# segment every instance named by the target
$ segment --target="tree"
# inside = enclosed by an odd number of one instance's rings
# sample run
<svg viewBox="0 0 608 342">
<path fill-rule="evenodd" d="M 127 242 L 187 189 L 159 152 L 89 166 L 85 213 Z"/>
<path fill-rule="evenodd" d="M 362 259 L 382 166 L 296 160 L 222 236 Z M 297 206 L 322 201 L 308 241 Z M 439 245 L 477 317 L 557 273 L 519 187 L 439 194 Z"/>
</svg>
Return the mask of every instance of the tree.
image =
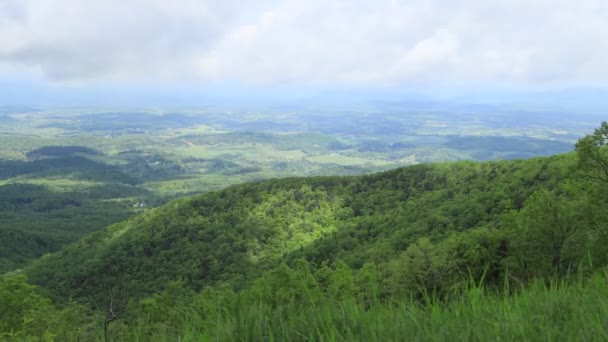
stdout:
<svg viewBox="0 0 608 342">
<path fill-rule="evenodd" d="M 423 295 L 436 294 L 447 289 L 452 282 L 451 278 L 454 272 L 454 265 L 453 260 L 450 260 L 445 250 L 437 247 L 428 238 L 424 237 L 419 239 L 416 243 L 409 246 L 408 249 L 392 262 L 391 266 L 393 275 L 393 292 L 399 295 L 408 295 L 414 293 Z"/>
<path fill-rule="evenodd" d="M 123 294 L 118 288 L 112 285 L 107 285 L 107 299 L 108 303 L 107 309 L 106 316 L 103 323 L 104 337 L 104 341 L 108 341 L 108 330 L 111 323 L 118 319 L 118 316 L 123 313 L 127 309 L 128 297 Z"/>
<path fill-rule="evenodd" d="M 608 205 L 608 201 L 606 198 L 606 187 L 608 184 L 608 122 L 604 121 L 599 128 L 595 129 L 594 133 L 586 136 L 578 141 L 576 145 L 576 149 L 578 160 L 578 168 L 582 175 L 594 181 L 596 186 L 589 187 L 586 193 L 587 203 L 583 209 L 584 213 L 584 219 L 587 225 L 593 233 L 594 247 L 592 251 L 594 261 L 605 262 L 608 258 L 608 253 L 605 252 L 605 247 L 608 240 L 608 214 L 605 209 Z"/>
<path fill-rule="evenodd" d="M 28 329 L 27 326 L 33 322 L 33 318 L 37 313 L 47 310 L 51 307 L 51 302 L 37 293 L 35 287 L 26 283 L 25 277 L 21 276 L 14 276 L 12 277 L 0 277 L 0 312 L 0 337 L 5 336 L 4 334 L 12 331 L 17 332 Z"/>
<path fill-rule="evenodd" d="M 603 121 L 599 128 L 595 129 L 594 133 L 581 138 L 576 144 L 575 148 L 578 158 L 578 165 L 584 176 L 600 181 L 604 183 L 608 183 L 608 150 L 606 147 L 608 144 L 608 122 Z"/>
<path fill-rule="evenodd" d="M 506 225 L 514 226 L 511 238 L 511 243 L 518 265 L 513 265 L 524 275 L 542 276 L 552 274 L 562 274 L 572 266 L 577 266 L 587 249 L 589 237 L 588 230 L 583 218 L 581 208 L 585 207 L 583 200 L 571 200 L 574 196 L 564 196 L 548 190 L 540 190 L 533 194 L 526 202 L 524 208 L 506 221 L 512 221 Z"/>
</svg>

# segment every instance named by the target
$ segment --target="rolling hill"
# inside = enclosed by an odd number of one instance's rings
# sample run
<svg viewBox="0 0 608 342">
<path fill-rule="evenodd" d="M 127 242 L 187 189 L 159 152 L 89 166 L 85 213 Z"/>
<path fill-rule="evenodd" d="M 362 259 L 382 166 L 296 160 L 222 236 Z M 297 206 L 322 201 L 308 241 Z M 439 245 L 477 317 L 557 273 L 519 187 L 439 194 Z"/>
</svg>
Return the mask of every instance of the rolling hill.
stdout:
<svg viewBox="0 0 608 342">
<path fill-rule="evenodd" d="M 172 281 L 181 280 L 188 289 L 197 290 L 223 282 L 237 289 L 245 287 L 262 274 L 283 262 L 291 264 L 301 257 L 316 267 L 341 260 L 354 269 L 360 269 L 366 262 L 387 263 L 396 258 L 423 237 L 435 244 L 453 244 L 457 258 L 464 258 L 455 273 L 466 275 L 468 267 L 478 274 L 489 264 L 497 281 L 505 262 L 514 260 L 510 232 L 515 226 L 513 215 L 523 210 L 539 191 L 547 191 L 561 201 L 573 201 L 568 192 L 574 179 L 570 175 L 575 160 L 571 154 L 559 156 L 526 160 L 476 163 L 466 162 L 413 166 L 368 176 L 344 177 L 293 178 L 251 183 L 176 201 L 90 235 L 58 253 L 44 257 L 26 271 L 33 282 L 47 288 L 58 298 L 76 298 L 103 301 L 106 287 L 122 287 L 133 298 L 142 298 L 162 290 Z M 474 244 L 478 254 L 474 260 L 467 259 L 466 244 Z M 577 260 L 563 260 L 564 266 Z"/>
<path fill-rule="evenodd" d="M 608 242 L 605 193 L 607 184 L 595 159 L 606 151 L 588 137 L 577 144 L 577 153 L 523 160 L 421 164 L 365 176 L 286 178 L 249 183 L 174 201 L 91 234 L 56 253 L 45 255 L 19 273 L 0 278 L 0 287 L 13 288 L 0 298 L 16 309 L 4 320 L 41 323 L 17 329 L 27 336 L 39 336 L 58 324 L 54 334 L 72 339 L 144 339 L 162 336 L 169 338 L 250 340 L 266 336 L 271 339 L 312 339 L 332 336 L 339 341 L 367 336 L 373 340 L 405 335 L 428 336 L 441 322 L 422 323 L 429 315 L 446 319 L 452 335 L 476 339 L 507 334 L 514 340 L 526 336 L 545 338 L 562 334 L 566 323 L 573 324 L 593 337 L 606 322 L 601 318 L 605 301 L 592 299 L 608 291 L 604 269 L 608 262 L 605 247 Z M 549 317 L 540 331 L 534 324 L 519 322 L 520 329 L 499 322 L 540 314 L 536 307 L 546 300 L 557 315 Z M 459 330 L 464 321 L 485 316 L 493 318 L 468 330 Z M 586 319 L 573 320 L 582 301 L 594 309 Z M 13 301 L 10 293 L 25 293 L 30 302 Z M 27 310 L 28 305 L 45 310 Z"/>
</svg>

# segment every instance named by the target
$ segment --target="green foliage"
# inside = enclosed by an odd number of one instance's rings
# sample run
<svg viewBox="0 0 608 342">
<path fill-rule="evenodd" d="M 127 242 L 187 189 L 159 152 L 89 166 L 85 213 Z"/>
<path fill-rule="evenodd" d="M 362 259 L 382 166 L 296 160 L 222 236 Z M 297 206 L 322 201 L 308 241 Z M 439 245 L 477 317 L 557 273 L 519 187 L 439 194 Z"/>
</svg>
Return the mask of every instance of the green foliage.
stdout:
<svg viewBox="0 0 608 342">
<path fill-rule="evenodd" d="M 0 303 L 2 308 L 0 312 L 0 332 L 5 334 L 10 333 L 13 329 L 18 330 L 22 330 L 35 320 L 34 318 L 51 307 L 51 301 L 45 298 L 36 293 L 33 286 L 26 283 L 24 277 L 6 277 L 0 279 L 0 292 L 2 295 Z"/>
<path fill-rule="evenodd" d="M 49 299 L 40 294 L 34 286 L 27 284 L 25 276 L 6 276 L 0 278 L 0 329 L 0 340 L 37 340 L 50 341 L 54 340 L 75 341 L 82 338 L 89 339 L 95 336 L 96 327 L 91 312 L 78 304 L 70 303 L 62 308 L 55 307 Z"/>
<path fill-rule="evenodd" d="M 472 127 L 469 123 L 472 113 L 447 115 L 425 113 L 383 114 L 382 120 L 367 111 L 318 111 L 307 108 L 300 114 L 278 115 L 266 107 L 262 112 L 238 111 L 231 113 L 187 109 L 179 113 L 144 112 L 138 111 L 89 113 L 90 109 L 71 111 L 44 111 L 4 108 L 1 117 L 0 152 L 0 237 L 6 242 L 0 249 L 0 273 L 21 268 L 45 253 L 52 252 L 92 231 L 122 220 L 145 208 L 154 207 L 176 198 L 224 188 L 230 185 L 272 178 L 325 175 L 358 175 L 423 162 L 470 159 L 505 159 L 543 155 L 570 150 L 572 139 L 583 131 L 577 126 L 567 135 L 555 135 L 554 130 L 573 125 L 538 116 L 533 123 L 542 128 L 528 130 L 526 134 L 535 138 L 512 136 L 528 118 L 522 116 L 517 120 L 497 114 L 490 118 L 483 113 Z M 15 189 L 29 185 L 43 186 L 44 190 L 24 190 L 32 202 L 15 205 L 15 201 L 24 198 L 7 187 L 14 185 Z M 473 220 L 478 213 L 472 211 L 467 218 Z M 340 215 L 349 215 L 347 208 L 340 211 Z M 375 247 L 370 253 L 384 254 Z M 359 266 L 366 260 L 358 260 Z"/>
<path fill-rule="evenodd" d="M 422 294 L 431 293 L 436 293 L 438 290 L 446 288 L 446 284 L 451 283 L 449 278 L 453 276 L 454 260 L 448 257 L 447 250 L 438 248 L 433 245 L 428 238 L 422 238 L 413 244 L 398 258 L 393 261 L 391 272 L 395 278 L 395 289 L 407 293 L 413 293 L 418 291 Z"/>
<path fill-rule="evenodd" d="M 241 301 L 237 298 L 232 306 L 221 312 L 220 317 L 214 317 L 216 325 L 202 317 L 197 322 L 182 329 L 179 336 L 183 339 L 221 340 L 244 341 L 261 338 L 279 341 L 284 340 L 389 341 L 406 339 L 432 341 L 450 341 L 454 340 L 473 341 L 501 340 L 514 341 L 561 340 L 602 340 L 608 337 L 605 327 L 608 322 L 606 297 L 608 290 L 606 274 L 599 274 L 590 281 L 572 284 L 554 284 L 548 287 L 541 283 L 535 283 L 512 297 L 503 297 L 491 294 L 484 294 L 483 288 L 473 286 L 444 304 L 431 298 L 425 303 L 401 300 L 390 305 L 377 302 L 367 305 L 350 297 L 337 301 L 333 297 L 322 295 L 306 306 L 302 306 L 293 301 L 287 301 L 277 306 L 268 306 L 264 301 Z M 207 325 L 209 329 L 199 329 Z"/>
<path fill-rule="evenodd" d="M 0 186 L 0 238 L 3 243 L 0 247 L 0 273 L 21 267 L 31 260 L 39 257 L 46 253 L 59 250 L 63 245 L 75 241 L 85 234 L 98 230 L 108 225 L 125 219 L 135 212 L 130 202 L 110 201 L 105 200 L 117 195 L 142 196 L 145 192 L 123 185 L 97 185 L 85 190 L 77 191 L 57 191 L 47 186 L 30 184 L 8 184 Z"/>
<path fill-rule="evenodd" d="M 575 268 L 589 250 L 589 245 L 592 241 L 592 236 L 585 222 L 582 208 L 587 204 L 576 199 L 575 194 L 558 194 L 554 191 L 541 190 L 533 194 L 527 201 L 524 208 L 516 214 L 511 247 L 514 251 L 513 255 L 520 259 L 518 264 L 523 266 L 522 271 L 531 275 L 556 273 L 562 274 L 571 268 Z"/>
<path fill-rule="evenodd" d="M 91 234 L 56 253 L 41 258 L 22 271 L 39 289 L 27 284 L 22 276 L 0 278 L 0 302 L 11 309 L 2 332 L 8 338 L 28 339 L 191 340 L 392 340 L 403 338 L 441 340 L 546 340 L 606 337 L 608 285 L 606 245 L 605 182 L 577 176 L 572 172 L 584 157 L 581 153 L 520 161 L 418 165 L 367 176 L 344 177 L 288 178 L 240 185 L 176 201 Z M 7 208 L 27 207 L 34 212 L 50 212 L 78 202 L 43 202 L 11 190 Z M 28 297 L 20 303 L 12 293 Z M 77 328 L 67 334 L 66 326 Z M 29 191 L 42 191 L 34 186 Z"/>
<path fill-rule="evenodd" d="M 25 154 L 28 159 L 39 159 L 47 157 L 62 157 L 80 154 L 91 155 L 102 155 L 102 153 L 94 149 L 83 146 L 47 146 L 35 149 Z"/>
<path fill-rule="evenodd" d="M 579 167 L 582 170 L 583 174 L 591 178 L 605 183 L 608 182 L 608 151 L 605 146 L 608 142 L 608 122 L 602 122 L 600 127 L 595 130 L 593 134 L 586 136 L 578 141 L 575 148 L 577 152 Z"/>
<path fill-rule="evenodd" d="M 584 205 L 574 200 L 587 183 L 577 180 L 566 182 L 574 156 L 566 155 L 525 161 L 420 165 L 364 177 L 286 179 L 247 184 L 178 201 L 91 235 L 58 253 L 39 260 L 26 271 L 33 282 L 49 289 L 55 298 L 76 298 L 98 306 L 107 300 L 105 293 L 108 286 L 119 286 L 132 299 L 142 298 L 162 290 L 172 281 L 180 278 L 185 288 L 197 291 L 223 282 L 237 290 L 246 287 L 261 275 L 283 262 L 292 265 L 304 258 L 316 269 L 340 260 L 350 269 L 356 270 L 371 262 L 388 272 L 400 285 L 393 290 L 412 294 L 418 291 L 442 293 L 461 286 L 470 275 L 479 278 L 484 273 L 491 285 L 502 285 L 506 265 L 517 271 L 533 268 L 536 276 L 560 274 L 585 259 L 588 230 L 580 224 L 576 208 Z M 540 248 L 524 244 L 536 241 L 558 223 L 563 224 L 563 234 L 555 237 L 555 246 L 559 246 L 559 260 L 554 267 L 540 267 L 543 262 L 553 265 L 554 247 Z M 542 189 L 552 189 L 561 201 L 551 204 L 556 216 L 553 221 L 536 214 L 553 215 L 551 211 L 543 206 Z M 385 287 L 378 291 L 386 294 L 394 291 Z M 531 249 L 544 258 L 528 253 Z M 573 210 L 560 212 L 571 205 Z"/>
<path fill-rule="evenodd" d="M 535 284 L 536 279 L 571 279 L 575 271 L 584 272 L 604 266 L 600 257 L 604 240 L 598 239 L 602 230 L 586 224 L 604 217 L 597 213 L 601 203 L 590 206 L 600 189 L 570 173 L 576 161 L 574 154 L 522 161 L 420 165 L 368 176 L 345 177 L 291 178 L 247 184 L 176 201 L 95 233 L 53 255 L 46 256 L 25 270 L 31 280 L 60 302 L 71 297 L 107 314 L 110 303 L 118 314 L 104 333 L 126 339 L 166 336 L 170 339 L 200 336 L 245 340 L 257 335 L 281 339 L 300 333 L 309 338 L 324 336 L 347 339 L 357 336 L 376 336 L 380 322 L 363 325 L 374 312 L 395 325 L 406 306 L 428 305 L 415 312 L 417 323 L 428 315 L 453 319 L 452 302 L 467 317 L 480 310 L 477 305 L 485 300 L 498 306 L 495 295 L 471 297 L 467 294 L 472 284 L 482 283 L 489 293 L 517 288 L 518 284 Z M 398 333 L 429 334 L 432 324 L 419 331 L 408 325 L 376 338 L 390 338 Z M 480 338 L 510 331 L 490 330 L 480 332 L 468 327 L 468 333 Z M 484 311 L 488 315 L 501 320 L 499 313 Z M 312 331 L 303 326 L 304 322 L 314 322 Z M 351 312 L 361 316 L 351 321 Z M 475 299 L 475 309 L 467 305 Z M 313 312 L 324 318 L 317 321 Z M 254 312 L 262 318 L 253 319 Z"/>
</svg>

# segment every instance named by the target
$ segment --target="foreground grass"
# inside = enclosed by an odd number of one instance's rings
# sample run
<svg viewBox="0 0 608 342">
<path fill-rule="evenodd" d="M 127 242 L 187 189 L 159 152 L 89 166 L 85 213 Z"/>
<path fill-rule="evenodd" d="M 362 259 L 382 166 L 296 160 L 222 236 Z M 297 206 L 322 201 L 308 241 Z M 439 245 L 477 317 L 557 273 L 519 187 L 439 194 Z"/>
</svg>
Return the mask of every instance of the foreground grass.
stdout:
<svg viewBox="0 0 608 342">
<path fill-rule="evenodd" d="M 487 294 L 481 286 L 473 286 L 451 298 L 440 301 L 430 297 L 419 300 L 379 300 L 367 295 L 348 295 L 343 292 L 336 292 L 332 295 L 319 290 L 278 287 L 276 292 L 264 293 L 251 288 L 239 293 L 221 289 L 206 290 L 199 294 L 180 297 L 170 291 L 147 298 L 124 312 L 104 330 L 104 316 L 73 304 L 59 311 L 51 305 L 51 301 L 36 293 L 34 287 L 24 283 L 18 278 L 8 278 L 0 285 L 0 294 L 4 292 L 0 306 L 11 308 L 11 312 L 0 312 L 0 341 L 7 341 L 405 341 L 608 341 L 608 273 L 599 273 L 588 279 L 548 284 L 539 281 L 505 296 L 506 290 Z M 284 289 L 291 292 L 291 299 L 284 301 L 281 293 Z"/>
<path fill-rule="evenodd" d="M 430 341 L 604 341 L 608 340 L 608 279 L 605 273 L 573 284 L 545 284 L 538 282 L 511 296 L 484 293 L 482 288 L 473 286 L 446 305 L 430 298 L 423 303 L 411 301 L 364 304 L 353 299 L 333 300 L 326 297 L 306 298 L 274 306 L 262 301 L 250 301 L 239 294 L 229 301 L 206 302 L 204 312 L 192 312 L 171 323 L 150 325 L 142 320 L 119 339 L 143 341 L 151 340 L 212 341 L 395 341 L 399 340 Z"/>
</svg>

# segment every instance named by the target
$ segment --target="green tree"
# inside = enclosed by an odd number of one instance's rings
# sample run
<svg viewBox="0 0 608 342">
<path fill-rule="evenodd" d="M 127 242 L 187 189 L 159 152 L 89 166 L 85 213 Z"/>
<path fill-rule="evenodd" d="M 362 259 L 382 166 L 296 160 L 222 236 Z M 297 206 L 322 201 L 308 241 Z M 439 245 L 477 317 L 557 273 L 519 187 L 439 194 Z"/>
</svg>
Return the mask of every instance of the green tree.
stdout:
<svg viewBox="0 0 608 342">
<path fill-rule="evenodd" d="M 608 143 L 608 122 L 603 121 L 599 128 L 595 129 L 594 133 L 581 138 L 576 144 L 575 148 L 577 153 L 579 167 L 585 176 L 608 184 L 608 150 L 606 146 Z"/>
<path fill-rule="evenodd" d="M 0 340 L 66 340 L 67 335 L 76 340 L 79 336 L 86 340 L 92 340 L 91 329 L 87 324 L 94 321 L 84 308 L 74 303 L 70 303 L 60 310 L 52 304 L 51 300 L 41 295 L 35 286 L 27 284 L 25 276 L 6 276 L 0 278 Z"/>
<path fill-rule="evenodd" d="M 585 202 L 572 200 L 567 197 L 548 190 L 540 190 L 533 194 L 526 202 L 523 209 L 518 213 L 508 218 L 515 227 L 512 231 L 511 242 L 515 256 L 518 261 L 518 265 L 513 265 L 524 273 L 535 277 L 552 274 L 562 274 L 572 266 L 577 266 L 587 249 L 589 237 L 588 230 L 583 217 L 581 208 Z"/>
<path fill-rule="evenodd" d="M 605 248 L 608 238 L 608 214 L 605 209 L 608 205 L 608 201 L 605 196 L 608 184 L 608 122 L 603 121 L 599 128 L 595 129 L 594 133 L 586 136 L 578 141 L 576 145 L 576 149 L 578 162 L 578 168 L 582 175 L 590 179 L 594 182 L 594 186 L 589 187 L 586 192 L 587 201 L 586 206 L 582 209 L 585 222 L 588 226 L 592 233 L 594 242 L 592 253 L 594 262 L 605 263 L 608 258 Z"/>
<path fill-rule="evenodd" d="M 393 276 L 393 292 L 399 295 L 408 295 L 412 293 L 429 294 L 441 292 L 446 289 L 450 284 L 454 269 L 454 264 L 444 249 L 439 248 L 431 242 L 428 238 L 425 237 L 420 239 L 412 245 L 395 260 L 391 265 Z"/>
</svg>

